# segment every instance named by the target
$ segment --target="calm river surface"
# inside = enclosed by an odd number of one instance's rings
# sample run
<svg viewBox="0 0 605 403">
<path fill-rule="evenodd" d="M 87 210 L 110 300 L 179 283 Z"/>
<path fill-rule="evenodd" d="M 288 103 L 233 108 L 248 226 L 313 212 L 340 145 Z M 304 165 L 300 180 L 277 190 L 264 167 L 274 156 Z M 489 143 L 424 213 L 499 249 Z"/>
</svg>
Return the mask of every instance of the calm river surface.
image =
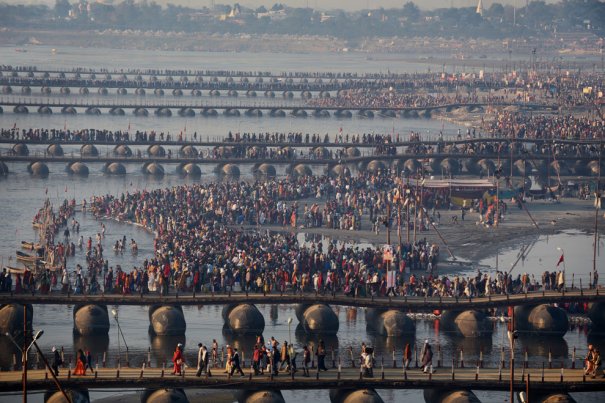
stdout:
<svg viewBox="0 0 605 403">
<path fill-rule="evenodd" d="M 362 55 L 279 55 L 273 54 L 154 52 L 65 48 L 52 55 L 49 47 L 29 47 L 27 53 L 16 53 L 12 47 L 0 47 L 0 59 L 7 65 L 36 65 L 39 69 L 83 67 L 106 68 L 141 68 L 204 69 L 283 72 L 288 71 L 411 72 L 426 71 L 427 66 L 401 61 L 380 62 L 368 60 Z M 455 134 L 459 126 L 436 120 L 373 119 L 325 120 L 285 118 L 281 119 L 263 118 L 149 118 L 97 116 L 21 115 L 6 112 L 0 116 L 0 127 L 88 128 L 146 130 L 177 134 L 185 129 L 190 137 L 195 131 L 202 140 L 225 137 L 228 131 L 328 133 L 334 135 L 341 127 L 345 133 L 398 133 L 404 136 L 412 130 L 434 137 L 441 130 L 448 136 Z M 78 202 L 95 194 L 118 194 L 123 192 L 171 186 L 189 182 L 174 174 L 174 167 L 166 167 L 168 175 L 158 180 L 142 176 L 139 166 L 127 165 L 128 175 L 120 178 L 102 176 L 101 166 L 92 166 L 89 178 L 70 177 L 65 173 L 63 164 L 50 164 L 51 175 L 46 179 L 31 179 L 24 163 L 10 165 L 11 175 L 0 180 L 0 255 L 4 266 L 20 246 L 20 241 L 35 239 L 30 221 L 47 196 L 56 205 L 66 197 L 75 198 Z M 406 342 L 421 343 L 426 339 L 440 345 L 445 363 L 463 347 L 466 360 L 475 361 L 483 349 L 487 366 L 496 366 L 502 348 L 507 349 L 506 328 L 501 322 L 494 322 L 494 337 L 486 339 L 459 339 L 440 331 L 433 320 L 418 320 L 416 335 L 411 340 L 379 337 L 367 332 L 363 309 L 334 306 L 341 324 L 337 337 L 325 338 L 328 348 L 346 349 L 351 346 L 357 351 L 363 341 L 375 346 L 379 356 L 384 352 L 387 360 L 393 348 L 400 351 Z M 151 338 L 148 334 L 149 319 L 146 307 L 118 307 L 123 332 L 129 347 L 131 364 L 140 365 L 151 347 L 153 366 L 169 361 L 176 342 L 184 342 L 188 362 L 193 365 L 198 341 L 209 344 L 215 337 L 220 344 L 231 343 L 242 348 L 249 358 L 254 339 L 233 339 L 222 333 L 221 306 L 183 307 L 188 329 L 184 338 Z M 95 339 L 73 338 L 72 306 L 34 306 L 34 329 L 45 329 L 39 345 L 49 353 L 52 345 L 63 346 L 69 356 L 78 348 L 88 348 L 99 358 L 105 353 L 110 364 L 117 356 L 117 330 L 114 322 L 107 338 Z M 553 251 L 558 246 L 565 247 L 568 275 L 585 276 L 591 263 L 591 235 L 571 232 L 537 239 L 532 254 L 520 269 L 536 275 L 552 267 Z M 139 264 L 153 253 L 152 236 L 142 229 L 111 221 L 105 223 L 107 227 L 105 249 L 111 266 L 119 264 L 126 269 Z M 605 349 L 605 339 L 589 335 L 585 325 L 573 326 L 564 338 L 552 340 L 521 337 L 519 345 L 518 360 L 526 348 L 536 365 L 547 359 L 549 348 L 556 361 L 569 360 L 575 346 L 579 356 L 584 355 L 589 341 Z M 292 339 L 297 349 L 308 343 L 314 344 L 317 340 L 296 331 L 296 318 L 292 307 L 260 305 L 259 309 L 266 319 L 265 339 L 274 336 L 280 341 Z M 422 391 L 381 391 L 380 395 L 388 402 L 423 402 Z M 286 402 L 298 403 L 312 400 L 321 403 L 329 401 L 328 391 L 307 391 L 303 394 L 285 391 Z M 109 245 L 124 236 L 136 239 L 139 245 L 138 255 L 115 255 Z M 76 218 L 81 224 L 80 234 L 86 239 L 100 231 L 100 222 L 78 212 Z M 1 335 L 0 367 L 5 370 L 12 360 L 9 342 Z M 483 402 L 507 402 L 508 393 L 476 392 Z M 576 400 L 583 402 L 603 402 L 605 394 L 575 394 Z M 499 254 L 500 267 L 511 264 L 518 251 L 508 250 Z M 70 269 L 85 259 L 79 250 L 70 262 Z M 204 168 L 203 181 L 213 180 L 212 168 Z M 0 396 L 0 401 L 19 401 L 21 396 Z M 93 400 L 115 392 L 91 392 Z M 599 267 L 603 279 L 604 256 L 599 254 Z M 495 257 L 477 263 L 495 266 Z M 42 401 L 42 394 L 30 397 L 33 402 Z M 77 148 L 65 146 L 66 153 L 77 152 Z M 243 177 L 249 176 L 250 169 L 242 167 Z M 287 323 L 289 317 L 295 318 L 290 330 Z M 30 147 L 32 152 L 42 152 L 43 148 Z M 109 147 L 101 146 L 100 153 L 109 152 Z M 1 152 L 8 150 L 11 145 L 4 145 Z"/>
</svg>

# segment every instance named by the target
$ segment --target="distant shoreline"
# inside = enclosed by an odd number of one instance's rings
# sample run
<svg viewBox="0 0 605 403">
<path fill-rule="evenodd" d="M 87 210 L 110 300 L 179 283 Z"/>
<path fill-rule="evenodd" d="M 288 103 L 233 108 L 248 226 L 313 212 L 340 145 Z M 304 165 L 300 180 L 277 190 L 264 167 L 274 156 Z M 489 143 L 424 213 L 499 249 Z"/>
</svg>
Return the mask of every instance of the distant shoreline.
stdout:
<svg viewBox="0 0 605 403">
<path fill-rule="evenodd" d="M 265 34 L 261 35 L 222 35 L 202 33 L 167 32 L 157 33 L 130 31 L 68 31 L 25 29 L 2 29 L 0 33 L 0 46 L 13 46 L 26 51 L 29 46 L 43 45 L 57 48 L 68 47 L 120 49 L 154 51 L 172 51 L 254 53 L 297 54 L 322 53 L 367 55 L 368 60 L 393 62 L 402 61 L 412 63 L 433 64 L 437 66 L 445 64 L 490 69 L 503 67 L 509 64 L 518 64 L 528 63 L 527 49 L 532 43 L 517 44 L 512 53 L 512 58 L 501 40 L 482 40 L 471 46 L 465 47 L 465 40 L 454 41 L 442 38 L 395 38 L 386 45 L 378 38 L 369 38 L 352 43 L 342 39 L 328 36 L 300 36 Z M 558 49 L 544 41 L 536 41 L 535 45 L 541 43 L 540 53 L 543 63 L 562 63 L 552 61 L 558 59 L 567 64 L 571 62 L 577 67 L 588 67 L 601 66 L 600 54 L 580 49 Z"/>
</svg>

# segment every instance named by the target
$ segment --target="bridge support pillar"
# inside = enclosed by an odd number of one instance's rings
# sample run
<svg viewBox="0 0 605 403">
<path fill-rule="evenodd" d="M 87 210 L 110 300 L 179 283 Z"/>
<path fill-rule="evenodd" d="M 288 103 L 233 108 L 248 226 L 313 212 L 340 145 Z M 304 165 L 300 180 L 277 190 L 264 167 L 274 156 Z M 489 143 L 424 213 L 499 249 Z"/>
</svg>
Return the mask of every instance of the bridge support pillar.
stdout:
<svg viewBox="0 0 605 403">
<path fill-rule="evenodd" d="M 490 336 L 493 332 L 493 327 L 486 314 L 480 311 L 471 310 L 461 312 L 451 311 L 444 311 L 441 316 L 440 322 L 444 330 L 455 332 L 457 335 L 465 337 L 483 337 Z"/>
<path fill-rule="evenodd" d="M 224 329 L 235 334 L 250 334 L 257 335 L 263 333 L 265 326 L 265 321 L 263 316 L 255 305 L 246 303 L 242 304 L 235 304 L 225 305 L 222 312 L 222 316 L 225 322 Z"/>
<path fill-rule="evenodd" d="M 74 334 L 82 336 L 101 335 L 107 335 L 110 327 L 107 306 L 103 305 L 98 305 L 90 304 L 88 305 L 75 305 L 73 311 L 74 328 L 73 329 Z"/>
<path fill-rule="evenodd" d="M 0 334 L 4 336 L 7 332 L 14 338 L 21 338 L 23 334 L 24 324 L 23 325 L 24 313 L 25 308 L 27 311 L 27 328 L 31 330 L 33 315 L 33 305 L 25 305 L 14 303 L 3 305 L 0 309 Z"/>
<path fill-rule="evenodd" d="M 588 315 L 592 323 L 592 331 L 605 332 L 605 302 L 596 302 L 589 305 Z"/>
<path fill-rule="evenodd" d="M 260 390 L 256 391 L 248 390 L 239 390 L 234 392 L 234 396 L 239 403 L 286 403 L 280 391 L 278 390 Z"/>
<path fill-rule="evenodd" d="M 415 331 L 415 324 L 413 320 L 409 318 L 406 314 L 398 310 L 381 310 L 370 308 L 366 309 L 366 324 L 367 328 L 383 336 L 395 336 L 399 337 L 408 334 L 414 335 Z"/>
<path fill-rule="evenodd" d="M 141 403 L 164 403 L 168 402 L 175 403 L 188 403 L 189 401 L 187 395 L 183 389 L 145 389 L 141 395 Z"/>
<path fill-rule="evenodd" d="M 181 336 L 185 334 L 186 328 L 186 324 L 183 312 L 181 306 L 154 305 L 149 308 L 149 321 L 150 319 L 149 333 L 153 335 L 162 336 Z"/>
<path fill-rule="evenodd" d="M 563 337 L 569 328 L 569 321 L 566 312 L 560 308 L 545 304 L 534 306 L 535 307 L 521 306 L 515 307 L 515 327 L 521 331 L 527 331 L 540 336 Z"/>
<path fill-rule="evenodd" d="M 349 389 L 331 389 L 329 394 L 331 403 L 383 403 L 383 400 L 377 392 L 373 389 L 359 389 L 355 390 Z"/>
<path fill-rule="evenodd" d="M 65 392 L 69 396 L 72 403 L 90 403 L 89 393 L 87 389 L 66 389 Z M 44 403 L 68 403 L 61 391 L 54 390 L 50 390 L 45 393 L 44 398 Z"/>
<path fill-rule="evenodd" d="M 329 305 L 325 304 L 303 305 L 301 304 L 296 306 L 295 311 L 301 325 L 306 333 L 331 334 L 337 334 L 339 327 L 339 322 L 338 317 L 330 307 Z"/>
<path fill-rule="evenodd" d="M 531 397 L 531 402 L 542 403 L 574 403 L 577 401 L 568 394 L 564 393 L 542 394 L 532 393 L 530 391 Z"/>
<path fill-rule="evenodd" d="M 472 391 L 468 390 L 453 390 L 431 389 L 424 389 L 424 398 L 426 403 L 480 403 L 480 401 L 476 395 Z"/>
</svg>

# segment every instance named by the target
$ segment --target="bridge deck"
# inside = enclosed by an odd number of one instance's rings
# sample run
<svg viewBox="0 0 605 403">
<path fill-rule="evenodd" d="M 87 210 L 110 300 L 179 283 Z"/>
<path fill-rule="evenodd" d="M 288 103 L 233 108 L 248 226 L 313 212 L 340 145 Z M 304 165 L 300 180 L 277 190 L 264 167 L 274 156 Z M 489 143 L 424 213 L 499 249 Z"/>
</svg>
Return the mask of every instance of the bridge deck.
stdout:
<svg viewBox="0 0 605 403">
<path fill-rule="evenodd" d="M 38 88 L 44 87 L 59 88 L 65 87 L 69 88 L 140 89 L 151 91 L 158 89 L 167 90 L 181 90 L 185 91 L 194 90 L 232 90 L 241 91 L 242 96 L 248 91 L 263 91 L 281 91 L 301 92 L 306 91 L 318 93 L 326 91 L 331 92 L 362 88 L 360 83 L 313 83 L 302 83 L 298 82 L 288 83 L 284 81 L 259 83 L 255 82 L 242 82 L 238 81 L 230 82 L 225 81 L 213 82 L 207 80 L 202 82 L 192 80 L 185 82 L 177 80 L 171 81 L 128 80 L 106 79 L 80 79 L 70 78 L 62 79 L 56 78 L 46 79 L 41 77 L 31 78 L 20 77 L 16 79 L 12 77 L 0 78 L 0 85 L 8 86 Z M 382 89 L 382 85 L 374 84 L 366 84 L 363 88 Z M 396 85 L 397 89 L 410 91 L 414 89 L 406 86 Z"/>
<path fill-rule="evenodd" d="M 228 146 L 242 146 L 312 148 L 316 147 L 339 148 L 355 147 L 360 148 L 375 148 L 383 144 L 376 143 L 328 142 L 301 143 L 286 141 L 277 142 L 263 141 L 225 141 L 205 140 L 194 141 L 162 140 L 158 138 L 152 141 L 134 140 L 78 140 L 46 139 L 37 140 L 0 138 L 0 144 L 9 144 L 24 143 L 28 145 L 46 145 L 58 143 L 62 145 L 77 145 L 92 144 L 100 146 L 105 145 L 124 145 L 134 146 L 151 145 L 174 146 L 184 146 L 188 145 L 201 147 Z M 441 140 L 417 141 L 401 141 L 389 143 L 387 145 L 402 147 L 422 145 L 457 145 L 491 143 L 508 143 L 541 144 L 545 143 L 544 139 L 521 138 L 517 139 L 490 137 L 488 138 L 462 139 L 458 140 L 453 138 Z M 556 144 L 599 144 L 602 140 L 596 139 L 555 139 Z M 135 134 L 136 130 L 132 130 L 131 137 Z M 506 153 L 502 152 L 501 157 Z"/>
<path fill-rule="evenodd" d="M 365 105 L 359 106 L 355 105 L 343 106 L 321 105 L 311 105 L 304 103 L 293 102 L 284 104 L 264 101 L 233 101 L 212 103 L 200 101 L 196 102 L 188 100 L 176 101 L 135 100 L 130 101 L 115 99 L 101 101 L 81 98 L 48 98 L 38 99 L 27 97 L 13 97 L 0 97 L 0 105 L 9 106 L 20 106 L 39 107 L 43 106 L 63 108 L 68 107 L 74 107 L 108 109 L 116 108 L 129 109 L 149 108 L 186 109 L 237 109 L 282 110 L 295 111 L 299 110 L 354 111 L 381 111 L 385 110 L 401 112 L 412 111 L 428 111 L 451 108 L 468 107 L 481 107 L 496 106 L 500 107 L 515 106 L 532 109 L 558 109 L 558 105 L 550 104 L 535 104 L 516 102 L 486 103 L 482 102 L 444 104 L 420 106 L 377 106 Z"/>
<path fill-rule="evenodd" d="M 453 158 L 456 159 L 471 159 L 476 160 L 480 159 L 495 160 L 499 157 L 495 154 L 487 154 L 479 156 L 460 154 L 437 153 L 433 154 L 416 154 L 410 153 L 391 155 L 370 155 L 348 158 L 290 158 L 286 159 L 272 158 L 239 158 L 227 157 L 221 158 L 181 157 L 177 155 L 155 156 L 136 156 L 124 157 L 108 155 L 92 156 L 82 156 L 78 152 L 67 154 L 63 156 L 53 156 L 35 153 L 26 156 L 6 154 L 0 154 L 0 160 L 8 162 L 25 162 L 36 161 L 50 163 L 55 162 L 72 163 L 70 162 L 101 163 L 110 162 L 133 163 L 160 162 L 170 164 L 186 163 L 207 164 L 260 164 L 264 163 L 277 164 L 295 164 L 330 165 L 366 162 L 373 160 L 388 161 L 414 159 L 412 160 Z M 580 161 L 589 162 L 595 160 L 595 157 L 562 156 L 557 158 L 558 161 Z M 550 157 L 543 155 L 527 155 L 522 158 L 528 161 L 549 161 Z"/>
<path fill-rule="evenodd" d="M 500 375 L 499 369 L 479 369 L 479 376 L 476 368 L 456 368 L 453 377 L 451 368 L 439 368 L 430 376 L 417 369 L 409 369 L 404 376 L 403 369 L 385 368 L 383 380 L 380 365 L 374 371 L 374 378 L 360 378 L 360 371 L 356 368 L 343 368 L 339 380 L 337 368 L 319 374 L 311 369 L 311 377 L 302 377 L 302 371 L 297 372 L 293 378 L 287 372 L 271 379 L 268 375 L 251 376 L 251 368 L 244 368 L 245 376 L 236 375 L 229 377 L 220 369 L 213 370 L 211 377 L 195 377 L 195 368 L 186 368 L 184 376 L 172 375 L 171 369 L 166 369 L 163 374 L 161 368 L 122 368 L 119 372 L 114 368 L 98 369 L 95 375 L 77 376 L 68 376 L 68 370 L 61 369 L 59 379 L 64 388 L 156 388 L 160 385 L 169 388 L 245 389 L 250 390 L 277 389 L 328 389 L 337 388 L 412 389 L 460 387 L 477 390 L 508 390 L 510 386 L 510 373 L 505 368 Z M 583 377 L 583 369 L 565 369 L 562 377 L 560 369 L 545 369 L 542 382 L 542 368 L 532 368 L 524 370 L 517 368 L 515 372 L 514 383 L 515 390 L 525 390 L 528 373 L 530 380 L 530 391 L 585 392 L 605 390 L 605 378 L 592 379 Z M 28 389 L 33 390 L 56 389 L 50 374 L 43 370 L 29 370 L 28 375 Z M 22 373 L 18 371 L 0 372 L 0 392 L 18 391 L 22 389 Z"/>
<path fill-rule="evenodd" d="M 4 294 L 0 295 L 0 304 L 16 303 L 29 304 L 91 304 L 114 305 L 153 305 L 157 304 L 168 305 L 219 305 L 245 303 L 260 304 L 309 304 L 322 303 L 335 305 L 421 311 L 482 309 L 498 307 L 552 303 L 579 302 L 579 303 L 605 301 L 605 291 L 597 289 L 587 290 L 569 290 L 564 293 L 553 291 L 511 295 L 498 295 L 470 299 L 407 297 L 388 298 L 384 297 L 371 298 L 367 297 L 351 297 L 340 294 L 334 295 L 317 295 L 313 293 L 299 294 L 248 294 L 243 293 L 221 294 L 211 294 L 207 293 L 194 295 L 172 294 L 166 296 L 152 295 L 77 295 L 55 294 L 48 295 L 36 294 Z"/>
</svg>

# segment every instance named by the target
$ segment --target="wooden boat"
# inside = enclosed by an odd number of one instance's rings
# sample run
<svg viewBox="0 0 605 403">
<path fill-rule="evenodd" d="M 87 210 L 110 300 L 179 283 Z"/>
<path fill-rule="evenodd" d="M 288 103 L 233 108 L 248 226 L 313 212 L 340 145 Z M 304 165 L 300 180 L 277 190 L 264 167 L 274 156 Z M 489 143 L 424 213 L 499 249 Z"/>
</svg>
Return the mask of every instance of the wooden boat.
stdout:
<svg viewBox="0 0 605 403">
<path fill-rule="evenodd" d="M 7 266 L 5 266 L 4 269 L 7 270 L 8 273 L 13 274 L 19 274 L 24 275 L 27 270 L 26 268 L 18 268 Z"/>
<path fill-rule="evenodd" d="M 17 261 L 23 262 L 24 263 L 35 264 L 41 260 L 39 257 L 30 255 L 20 251 L 16 251 L 17 259 Z"/>
<path fill-rule="evenodd" d="M 23 249 L 30 250 L 38 250 L 44 247 L 38 243 L 31 242 L 25 241 L 21 241 L 21 246 Z"/>
<path fill-rule="evenodd" d="M 39 263 L 39 268 L 42 270 L 57 271 L 61 271 L 63 267 L 59 266 L 51 266 L 50 262 L 47 262 L 43 260 L 41 260 L 37 263 Z"/>
</svg>

